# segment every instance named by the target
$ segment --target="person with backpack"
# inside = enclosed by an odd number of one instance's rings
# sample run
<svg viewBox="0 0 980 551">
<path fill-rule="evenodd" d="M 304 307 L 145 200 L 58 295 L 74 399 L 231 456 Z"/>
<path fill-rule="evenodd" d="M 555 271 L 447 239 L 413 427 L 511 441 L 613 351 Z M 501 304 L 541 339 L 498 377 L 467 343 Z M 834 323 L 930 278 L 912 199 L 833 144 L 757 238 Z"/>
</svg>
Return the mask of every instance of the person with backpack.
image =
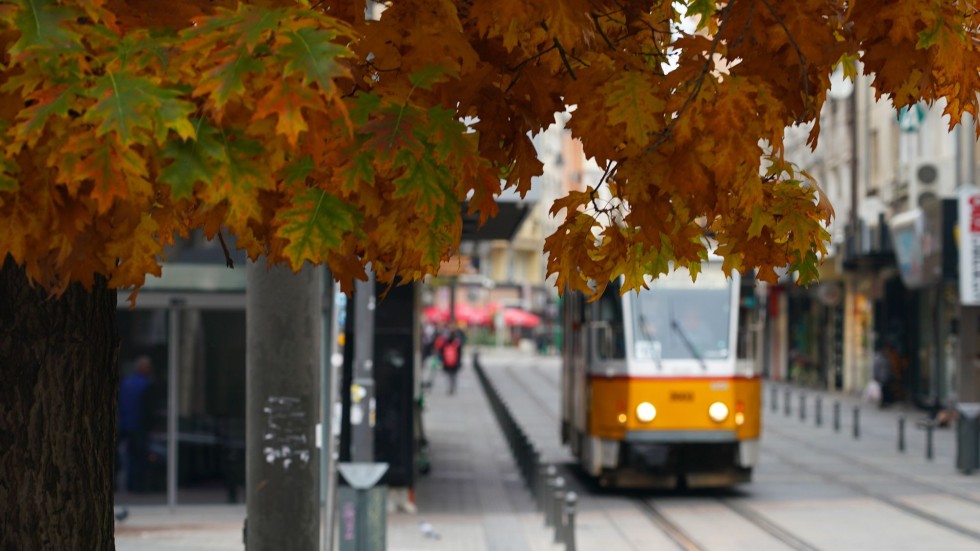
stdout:
<svg viewBox="0 0 980 551">
<path fill-rule="evenodd" d="M 461 329 L 453 322 L 446 333 L 438 338 L 436 342 L 436 348 L 438 349 L 444 370 L 447 374 L 449 381 L 449 395 L 454 394 L 456 389 L 456 378 L 462 363 L 463 351 L 463 347 L 465 343 L 465 336 Z"/>
</svg>

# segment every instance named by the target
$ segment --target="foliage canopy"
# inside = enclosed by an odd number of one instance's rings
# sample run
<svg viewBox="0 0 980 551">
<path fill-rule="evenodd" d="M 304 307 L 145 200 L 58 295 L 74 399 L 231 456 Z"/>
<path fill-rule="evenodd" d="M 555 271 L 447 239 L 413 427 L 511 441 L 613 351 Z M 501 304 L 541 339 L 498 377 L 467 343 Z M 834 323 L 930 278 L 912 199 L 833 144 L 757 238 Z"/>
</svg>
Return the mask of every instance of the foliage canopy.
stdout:
<svg viewBox="0 0 980 551">
<path fill-rule="evenodd" d="M 876 91 L 898 106 L 944 99 L 951 126 L 966 112 L 977 114 L 980 64 L 976 33 L 980 22 L 975 1 L 921 0 L 730 0 L 391 0 L 377 20 L 366 20 L 364 6 L 349 0 L 232 2 L 227 0 L 0 0 L 0 258 L 9 253 L 35 281 L 56 292 L 73 280 L 89 284 L 103 273 L 114 287 L 140 286 L 147 274 L 159 274 L 164 248 L 178 236 L 202 227 L 208 237 L 230 232 L 253 259 L 263 255 L 297 269 L 305 262 L 326 263 L 347 287 L 370 263 L 382 281 L 413 280 L 433 272 L 459 245 L 462 201 L 483 217 L 493 216 L 502 185 L 525 192 L 542 169 L 529 136 L 551 125 L 557 113 L 574 106 L 568 127 L 605 172 L 600 184 L 561 198 L 551 211 L 565 220 L 544 246 L 560 287 L 591 292 L 586 283 L 626 276 L 625 290 L 644 286 L 644 275 L 664 273 L 670 260 L 698 272 L 706 232 L 714 236 L 727 269 L 759 268 L 760 278 L 773 281 L 775 267 L 790 266 L 808 283 L 824 253 L 831 211 L 813 181 L 784 158 L 784 127 L 818 120 L 834 67 L 871 74 Z M 809 140 L 815 147 L 820 127 L 815 124 Z"/>
</svg>

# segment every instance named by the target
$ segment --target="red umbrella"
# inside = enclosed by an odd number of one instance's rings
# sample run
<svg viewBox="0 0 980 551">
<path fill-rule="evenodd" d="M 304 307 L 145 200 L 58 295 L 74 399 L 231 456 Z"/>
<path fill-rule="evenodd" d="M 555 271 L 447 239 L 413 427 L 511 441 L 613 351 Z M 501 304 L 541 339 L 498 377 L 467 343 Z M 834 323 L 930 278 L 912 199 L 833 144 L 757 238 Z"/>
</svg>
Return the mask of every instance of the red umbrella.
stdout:
<svg viewBox="0 0 980 551">
<path fill-rule="evenodd" d="M 518 308 L 504 308 L 502 311 L 505 325 L 521 327 L 537 327 L 541 322 L 540 317 L 534 314 Z"/>
<path fill-rule="evenodd" d="M 457 302 L 455 306 L 456 322 L 464 323 L 468 325 L 484 325 L 489 324 L 491 317 L 490 311 L 485 307 L 479 307 Z M 423 316 L 425 320 L 431 323 L 448 323 L 449 319 L 449 312 L 448 307 L 440 306 L 431 306 L 423 309 Z"/>
</svg>

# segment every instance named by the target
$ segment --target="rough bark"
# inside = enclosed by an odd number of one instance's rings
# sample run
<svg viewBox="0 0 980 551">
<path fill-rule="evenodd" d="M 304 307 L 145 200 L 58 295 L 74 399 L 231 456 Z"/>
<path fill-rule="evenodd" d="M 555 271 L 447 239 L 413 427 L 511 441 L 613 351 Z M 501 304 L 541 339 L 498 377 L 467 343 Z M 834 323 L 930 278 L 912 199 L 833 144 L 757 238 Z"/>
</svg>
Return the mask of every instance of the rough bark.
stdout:
<svg viewBox="0 0 980 551">
<path fill-rule="evenodd" d="M 114 550 L 112 478 L 114 473 L 119 341 L 116 317 L 116 294 L 100 279 L 89 292 L 76 283 L 57 299 L 28 283 L 23 271 L 8 256 L 0 269 L 0 528 L 0 550 Z"/>
</svg>

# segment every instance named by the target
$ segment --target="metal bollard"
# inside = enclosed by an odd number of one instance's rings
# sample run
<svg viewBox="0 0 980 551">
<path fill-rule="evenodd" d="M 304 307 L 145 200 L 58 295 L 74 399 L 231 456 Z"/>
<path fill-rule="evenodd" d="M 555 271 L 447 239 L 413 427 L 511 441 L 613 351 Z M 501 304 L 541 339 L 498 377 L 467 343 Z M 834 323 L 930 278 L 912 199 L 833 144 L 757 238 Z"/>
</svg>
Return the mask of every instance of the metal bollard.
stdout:
<svg viewBox="0 0 980 551">
<path fill-rule="evenodd" d="M 791 414 L 791 392 L 789 388 L 787 388 L 784 393 L 784 413 L 788 418 Z"/>
<path fill-rule="evenodd" d="M 537 478 L 540 472 L 540 452 L 532 446 L 530 461 L 527 470 L 527 484 L 528 488 L 532 493 L 536 491 L 537 485 Z"/>
<path fill-rule="evenodd" d="M 541 507 L 545 515 L 545 522 L 546 526 L 551 526 L 552 518 L 551 520 L 552 503 L 551 505 L 553 483 L 557 473 L 557 468 L 553 465 L 549 465 L 546 470 L 546 475 L 543 482 L 542 493 Z"/>
<path fill-rule="evenodd" d="M 774 384 L 771 389 L 771 410 L 775 413 L 778 409 L 778 389 Z"/>
<path fill-rule="evenodd" d="M 817 427 L 822 426 L 822 396 L 817 396 L 815 400 L 815 423 Z"/>
<path fill-rule="evenodd" d="M 841 424 L 840 417 L 840 402 L 835 400 L 833 407 L 833 426 L 835 432 L 839 432 Z"/>
<path fill-rule="evenodd" d="M 801 421 L 805 421 L 806 417 L 806 397 L 805 393 L 801 392 L 800 394 L 799 405 L 800 410 L 799 413 L 799 417 Z"/>
<path fill-rule="evenodd" d="M 927 460 L 933 460 L 933 433 L 934 423 L 930 421 L 925 425 L 926 433 L 926 456 Z"/>
<path fill-rule="evenodd" d="M 575 551 L 576 547 L 575 540 L 575 519 L 577 499 L 577 495 L 574 491 L 570 491 L 566 494 L 565 501 L 565 530 L 564 539 L 566 551 Z"/>
<path fill-rule="evenodd" d="M 564 522 L 563 513 L 565 498 L 565 483 L 564 478 L 559 476 L 555 481 L 554 502 L 554 508 L 553 517 L 555 530 L 554 531 L 553 543 L 562 543 L 562 539 L 564 528 Z"/>
<path fill-rule="evenodd" d="M 898 417 L 898 452 L 905 452 L 905 419 L 904 415 Z"/>
<path fill-rule="evenodd" d="M 859 423 L 860 419 L 860 411 L 858 407 L 853 407 L 853 437 L 858 440 L 860 433 Z"/>
<path fill-rule="evenodd" d="M 544 497 L 544 519 L 546 528 L 554 525 L 553 512 L 553 497 L 555 478 L 557 477 L 549 477 L 546 485 Z"/>
</svg>

